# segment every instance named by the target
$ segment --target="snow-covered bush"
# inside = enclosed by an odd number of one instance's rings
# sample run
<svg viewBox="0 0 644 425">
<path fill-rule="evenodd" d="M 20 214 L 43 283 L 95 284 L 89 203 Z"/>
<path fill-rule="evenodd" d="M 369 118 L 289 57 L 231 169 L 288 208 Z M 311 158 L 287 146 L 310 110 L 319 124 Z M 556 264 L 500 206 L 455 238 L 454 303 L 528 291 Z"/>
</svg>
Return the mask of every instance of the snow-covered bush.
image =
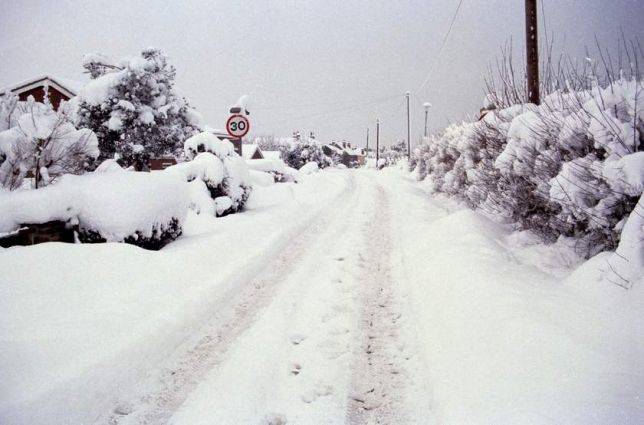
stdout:
<svg viewBox="0 0 644 425">
<path fill-rule="evenodd" d="M 287 166 L 282 160 L 268 159 L 257 159 L 253 160 L 246 160 L 246 163 L 251 170 L 272 174 L 275 183 L 286 182 L 292 182 L 296 181 L 299 174 L 298 171 L 293 168 Z"/>
<path fill-rule="evenodd" d="M 142 51 L 139 56 L 124 59 L 117 64 L 108 63 L 103 56 L 90 55 L 85 58 L 84 65 L 94 79 L 82 89 L 78 96 L 77 125 L 94 131 L 99 139 L 100 160 L 113 158 L 115 154 L 120 163 L 125 166 L 133 165 L 139 169 L 144 168 L 149 158 L 166 155 L 181 156 L 184 141 L 199 131 L 202 125 L 200 116 L 174 88 L 175 70 L 161 50 L 151 48 Z"/>
<path fill-rule="evenodd" d="M 280 145 L 281 157 L 288 166 L 298 170 L 307 163 L 312 162 L 318 163 L 319 168 L 325 168 L 333 165 L 331 159 L 324 154 L 321 144 L 315 139 L 310 138 L 305 140 L 299 137 L 295 137 L 286 141 Z"/>
<path fill-rule="evenodd" d="M 47 185 L 63 174 L 81 174 L 89 168 L 99 153 L 97 138 L 91 130 L 85 129 L 77 130 L 66 116 L 53 110 L 49 104 L 34 102 L 31 96 L 27 102 L 19 102 L 13 97 L 0 100 L 0 129 L 5 130 L 0 132 L 0 185 L 11 190 L 21 187 L 26 176 L 33 176 L 35 189 Z"/>
<path fill-rule="evenodd" d="M 190 137 L 184 144 L 184 155 L 189 161 L 177 164 L 166 169 L 164 173 L 174 175 L 187 182 L 191 182 L 191 208 L 199 213 L 210 213 L 221 216 L 240 211 L 246 202 L 251 192 L 251 183 L 247 165 L 242 158 L 235 153 L 233 145 L 229 141 L 219 139 L 211 133 L 203 132 Z"/>
<path fill-rule="evenodd" d="M 22 224 L 42 223 L 59 220 L 77 228 L 79 241 L 84 242 L 126 242 L 148 249 L 158 249 L 179 236 L 188 210 L 187 188 L 185 182 L 163 173 L 122 172 L 100 173 L 93 172 L 81 176 L 65 175 L 55 184 L 36 191 L 17 191 L 0 195 L 0 232 L 12 232 Z"/>
<path fill-rule="evenodd" d="M 616 79 L 608 78 L 601 86 L 594 77 L 588 85 L 553 89 L 539 105 L 523 104 L 490 110 L 481 121 L 450 126 L 441 134 L 428 140 L 414 151 L 416 176 L 429 182 L 430 189 L 458 197 L 474 208 L 478 208 L 495 217 L 516 224 L 517 228 L 530 230 L 551 243 L 561 237 L 576 239 L 578 253 L 589 257 L 600 251 L 617 248 L 622 229 L 642 193 L 644 177 L 644 109 L 638 99 L 642 92 L 642 82 L 635 72 Z"/>
</svg>

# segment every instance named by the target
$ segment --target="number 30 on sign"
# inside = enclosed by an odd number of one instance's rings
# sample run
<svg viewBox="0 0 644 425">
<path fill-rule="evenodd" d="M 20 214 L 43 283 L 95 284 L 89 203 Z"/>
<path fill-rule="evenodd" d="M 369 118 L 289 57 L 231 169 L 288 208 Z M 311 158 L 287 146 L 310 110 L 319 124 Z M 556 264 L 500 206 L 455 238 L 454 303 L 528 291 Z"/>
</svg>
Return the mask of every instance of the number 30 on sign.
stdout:
<svg viewBox="0 0 644 425">
<path fill-rule="evenodd" d="M 247 118 L 241 115 L 236 114 L 230 116 L 226 124 L 226 129 L 229 135 L 236 138 L 241 138 L 247 134 L 250 128 L 250 124 Z"/>
</svg>

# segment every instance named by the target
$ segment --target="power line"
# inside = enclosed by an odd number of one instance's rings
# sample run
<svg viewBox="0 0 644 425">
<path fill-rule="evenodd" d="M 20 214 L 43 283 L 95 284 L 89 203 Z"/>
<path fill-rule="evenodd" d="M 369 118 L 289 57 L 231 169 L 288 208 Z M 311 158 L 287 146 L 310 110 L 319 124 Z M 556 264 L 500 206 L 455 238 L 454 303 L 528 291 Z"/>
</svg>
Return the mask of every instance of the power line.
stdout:
<svg viewBox="0 0 644 425">
<path fill-rule="evenodd" d="M 443 52 L 453 28 L 464 1 L 465 0 L 460 0 L 450 23 L 448 30 L 445 35 L 438 53 L 436 61 L 433 63 L 439 63 Z M 435 69 L 434 65 L 430 70 L 425 79 L 416 92 L 420 92 L 430 80 L 432 76 Z"/>
<path fill-rule="evenodd" d="M 324 106 L 355 104 L 357 105 L 365 103 L 368 104 L 375 102 L 385 101 L 390 99 L 397 98 L 401 94 L 396 94 L 388 96 L 371 99 L 356 99 L 344 101 L 320 102 L 304 104 L 292 104 L 286 105 L 282 107 L 261 107 L 261 106 L 253 108 L 254 110 L 267 111 L 271 111 L 275 110 L 278 111 L 286 109 L 301 108 Z"/>
<path fill-rule="evenodd" d="M 368 106 L 376 104 L 383 104 L 394 99 L 401 97 L 401 94 L 396 95 L 396 96 L 378 99 L 370 101 L 364 101 L 357 105 L 346 106 L 341 108 L 335 108 L 331 110 L 323 111 L 319 111 L 314 113 L 301 115 L 297 116 L 289 115 L 291 116 L 285 116 L 283 119 L 272 122 L 279 123 L 284 122 L 292 120 L 299 120 L 318 117 L 330 117 L 335 115 L 342 114 L 347 111 L 352 110 L 364 110 Z"/>
</svg>

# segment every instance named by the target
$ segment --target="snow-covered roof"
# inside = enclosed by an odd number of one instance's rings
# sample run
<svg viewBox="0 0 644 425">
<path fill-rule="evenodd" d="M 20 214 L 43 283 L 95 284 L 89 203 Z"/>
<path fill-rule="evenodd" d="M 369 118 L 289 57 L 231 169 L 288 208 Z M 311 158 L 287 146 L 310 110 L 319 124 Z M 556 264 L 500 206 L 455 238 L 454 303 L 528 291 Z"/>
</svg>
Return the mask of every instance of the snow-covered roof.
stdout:
<svg viewBox="0 0 644 425">
<path fill-rule="evenodd" d="M 242 147 L 242 156 L 246 159 L 251 159 L 255 153 L 259 150 L 259 148 L 257 144 L 243 144 Z M 261 150 L 260 153 L 262 153 Z"/>
<path fill-rule="evenodd" d="M 280 151 L 262 151 L 262 153 L 265 159 L 277 160 L 281 159 L 281 155 Z"/>
<path fill-rule="evenodd" d="M 338 154 L 342 154 L 343 150 L 343 149 L 338 146 L 333 142 L 326 145 L 325 146 L 330 150 Z"/>
<path fill-rule="evenodd" d="M 83 82 L 57 77 L 50 75 L 41 75 L 36 77 L 35 77 L 10 86 L 6 87 L 0 89 L 0 95 L 4 94 L 7 92 L 12 92 L 19 94 L 40 86 L 47 85 L 55 88 L 63 94 L 71 98 L 75 96 L 80 90 L 84 86 Z"/>
</svg>

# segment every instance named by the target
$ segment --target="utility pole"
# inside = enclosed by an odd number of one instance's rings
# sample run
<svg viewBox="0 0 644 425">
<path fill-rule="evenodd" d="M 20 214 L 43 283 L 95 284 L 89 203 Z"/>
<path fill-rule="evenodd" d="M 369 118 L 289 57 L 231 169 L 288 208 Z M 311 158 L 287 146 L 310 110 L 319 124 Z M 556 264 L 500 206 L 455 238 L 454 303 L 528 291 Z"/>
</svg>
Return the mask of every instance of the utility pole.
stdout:
<svg viewBox="0 0 644 425">
<path fill-rule="evenodd" d="M 540 104 L 539 62 L 538 43 L 538 27 L 537 0 L 525 0 L 526 28 L 526 47 L 527 69 L 527 85 L 529 101 L 534 104 Z"/>
<path fill-rule="evenodd" d="M 411 157 L 410 138 L 410 91 L 406 92 L 407 115 L 407 155 L 409 161 Z"/>
<path fill-rule="evenodd" d="M 425 112 L 424 132 L 424 137 L 427 138 L 428 136 L 428 112 L 432 105 L 430 103 L 426 102 L 423 105 Z"/>
<path fill-rule="evenodd" d="M 368 155 L 369 147 L 369 128 L 367 128 L 366 139 L 366 149 Z"/>
<path fill-rule="evenodd" d="M 380 169 L 379 168 L 379 127 L 380 123 L 378 118 L 377 120 L 376 123 L 376 170 Z"/>
</svg>

